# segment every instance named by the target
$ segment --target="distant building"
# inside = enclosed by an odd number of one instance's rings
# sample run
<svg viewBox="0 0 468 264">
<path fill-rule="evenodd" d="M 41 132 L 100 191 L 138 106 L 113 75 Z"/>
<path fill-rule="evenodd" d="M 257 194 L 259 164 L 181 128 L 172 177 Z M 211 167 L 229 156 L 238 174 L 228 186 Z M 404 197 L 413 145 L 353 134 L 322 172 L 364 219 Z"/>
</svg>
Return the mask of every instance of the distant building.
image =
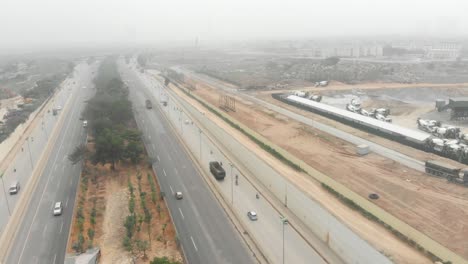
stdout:
<svg viewBox="0 0 468 264">
<path fill-rule="evenodd" d="M 338 46 L 322 48 L 320 52 L 316 52 L 316 55 L 322 55 L 319 57 L 335 57 L 333 56 L 340 57 L 351 58 L 374 57 L 379 57 L 383 56 L 383 46 L 379 45 L 336 45 Z"/>
<path fill-rule="evenodd" d="M 441 42 L 431 46 L 427 46 L 426 49 L 427 51 L 426 56 L 428 59 L 435 60 L 455 60 L 460 57 L 462 46 L 460 43 L 452 42 Z"/>
</svg>

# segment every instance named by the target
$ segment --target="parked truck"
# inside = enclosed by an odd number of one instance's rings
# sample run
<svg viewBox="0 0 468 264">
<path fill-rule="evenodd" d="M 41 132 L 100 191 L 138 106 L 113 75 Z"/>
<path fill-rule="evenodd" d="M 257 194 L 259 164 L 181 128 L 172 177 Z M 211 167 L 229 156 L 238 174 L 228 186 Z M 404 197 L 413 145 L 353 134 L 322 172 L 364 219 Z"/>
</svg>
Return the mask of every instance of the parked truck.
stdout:
<svg viewBox="0 0 468 264">
<path fill-rule="evenodd" d="M 436 176 L 446 178 L 448 181 L 466 186 L 468 186 L 468 170 L 462 170 L 459 168 L 437 161 L 432 160 L 428 160 L 425 164 L 425 169 L 426 173 Z"/>
<path fill-rule="evenodd" d="M 148 109 L 152 109 L 152 104 L 150 100 L 146 100 L 145 105 L 146 103 L 146 108 Z"/>
<path fill-rule="evenodd" d="M 209 163 L 210 169 L 210 171 L 217 180 L 222 180 L 224 179 L 226 174 L 224 169 L 223 169 L 221 164 L 220 163 L 216 161 L 213 161 Z"/>
</svg>

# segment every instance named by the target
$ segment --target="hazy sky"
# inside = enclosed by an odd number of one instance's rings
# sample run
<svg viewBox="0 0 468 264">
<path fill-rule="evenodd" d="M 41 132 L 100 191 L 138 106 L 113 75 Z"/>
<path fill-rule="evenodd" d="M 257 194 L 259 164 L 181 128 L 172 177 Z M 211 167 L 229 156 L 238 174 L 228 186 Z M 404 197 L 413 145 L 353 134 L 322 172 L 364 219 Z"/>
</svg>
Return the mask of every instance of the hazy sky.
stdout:
<svg viewBox="0 0 468 264">
<path fill-rule="evenodd" d="M 307 38 L 327 36 L 372 35 L 408 35 L 412 34 L 448 37 L 453 36 L 468 36 L 468 0 L 277 0 L 132 0 L 0 0 L 0 52 L 10 48 L 53 47 L 98 43 L 103 44 L 166 43 L 188 41 L 193 42 L 198 36 L 201 44 L 213 41 L 248 40 L 275 38 Z"/>
</svg>

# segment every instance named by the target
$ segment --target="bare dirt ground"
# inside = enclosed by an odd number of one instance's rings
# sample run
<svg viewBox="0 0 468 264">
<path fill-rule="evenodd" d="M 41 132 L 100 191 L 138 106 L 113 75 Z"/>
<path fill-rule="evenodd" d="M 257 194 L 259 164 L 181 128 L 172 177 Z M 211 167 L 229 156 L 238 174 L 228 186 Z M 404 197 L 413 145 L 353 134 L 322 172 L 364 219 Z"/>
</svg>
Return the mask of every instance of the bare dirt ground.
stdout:
<svg viewBox="0 0 468 264">
<path fill-rule="evenodd" d="M 413 170 L 375 154 L 371 154 L 365 157 L 358 157 L 355 153 L 355 147 L 324 133 L 287 119 L 237 97 L 236 112 L 229 112 L 230 115 L 304 161 L 316 169 L 342 183 L 354 191 L 365 197 L 374 192 L 379 194 L 381 198 L 374 203 L 464 257 L 468 257 L 468 224 L 466 220 L 468 216 L 468 188 L 448 183 L 444 180 L 428 176 L 423 173 Z M 387 237 L 391 238 L 392 234 L 379 230 L 383 234 L 378 233 L 379 242 L 369 234 L 376 235 L 362 225 L 356 225 L 351 218 L 341 218 L 363 237 L 392 256 L 398 263 L 424 263 L 421 259 L 412 262 L 408 262 L 409 257 L 399 257 L 400 252 L 391 249 L 392 243 L 381 244 Z M 194 92 L 215 106 L 218 104 L 218 91 L 204 85 L 199 84 Z M 363 137 L 362 131 L 350 131 Z M 270 102 L 277 101 L 265 94 L 262 98 L 270 97 Z M 366 134 L 366 139 L 379 137 Z M 387 144 L 396 145 L 390 140 Z M 424 152 L 424 156 L 431 155 Z"/>
<path fill-rule="evenodd" d="M 160 191 L 152 170 L 148 168 L 144 159 L 138 166 L 127 164 L 120 164 L 115 172 L 111 171 L 109 166 L 104 166 L 87 164 L 88 173 L 81 176 L 90 177 L 86 184 L 81 180 L 79 193 L 75 207 L 80 206 L 79 200 L 83 199 L 84 225 L 85 249 L 90 243 L 101 248 L 101 258 L 100 263 L 146 263 L 155 257 L 165 257 L 182 263 L 182 257 L 175 239 L 175 230 L 172 224 L 168 210 L 159 195 Z M 141 207 L 138 186 L 137 172 L 141 172 L 141 192 L 147 192 L 147 206 L 152 215 L 150 234 L 146 223 L 142 223 L 140 231 L 135 233 L 134 238 L 147 241 L 151 240 L 151 247 L 146 251 L 147 258 L 143 259 L 143 253 L 134 250 L 133 254 L 125 250 L 122 243 L 126 232 L 124 225 L 125 219 L 129 214 L 128 203 L 130 196 L 128 185 L 129 178 L 134 188 L 135 198 L 135 210 L 137 214 L 144 215 Z M 75 208 L 73 221 L 73 225 L 68 244 L 68 253 L 73 253 L 73 245 L 78 239 L 79 229 L 76 215 L 77 209 Z M 151 189 L 148 179 L 148 173 L 155 181 L 158 200 L 154 203 L 150 200 Z M 94 227 L 89 221 L 94 199 L 96 199 L 96 219 Z M 95 230 L 94 239 L 91 243 L 87 231 L 90 227 Z M 161 209 L 159 214 L 157 208 L 158 203 Z M 136 262 L 132 262 L 132 257 L 136 257 Z M 166 226 L 163 232 L 163 224 Z"/>
<path fill-rule="evenodd" d="M 383 83 L 375 82 L 355 84 L 354 85 L 342 83 L 340 82 L 332 81 L 328 86 L 324 87 L 305 87 L 300 89 L 303 90 L 312 91 L 335 90 L 339 90 L 362 89 L 376 89 L 399 88 L 414 88 L 418 87 L 439 88 L 453 88 L 468 87 L 468 83 L 437 84 L 431 83 L 415 83 L 411 84 L 399 83 Z M 280 90 L 276 90 L 276 92 L 281 92 Z M 285 91 L 291 91 L 289 90 L 282 90 Z"/>
</svg>

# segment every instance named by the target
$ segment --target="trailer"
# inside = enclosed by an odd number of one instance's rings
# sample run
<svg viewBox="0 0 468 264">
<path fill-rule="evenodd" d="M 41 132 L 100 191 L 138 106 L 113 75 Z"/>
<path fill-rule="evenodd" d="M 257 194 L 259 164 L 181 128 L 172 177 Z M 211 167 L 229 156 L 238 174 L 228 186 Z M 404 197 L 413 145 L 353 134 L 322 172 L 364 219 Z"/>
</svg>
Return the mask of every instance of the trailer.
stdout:
<svg viewBox="0 0 468 264">
<path fill-rule="evenodd" d="M 461 169 L 445 163 L 439 161 L 433 160 L 429 160 L 425 162 L 425 172 L 431 175 L 445 178 L 457 176 L 460 173 Z"/>
</svg>

